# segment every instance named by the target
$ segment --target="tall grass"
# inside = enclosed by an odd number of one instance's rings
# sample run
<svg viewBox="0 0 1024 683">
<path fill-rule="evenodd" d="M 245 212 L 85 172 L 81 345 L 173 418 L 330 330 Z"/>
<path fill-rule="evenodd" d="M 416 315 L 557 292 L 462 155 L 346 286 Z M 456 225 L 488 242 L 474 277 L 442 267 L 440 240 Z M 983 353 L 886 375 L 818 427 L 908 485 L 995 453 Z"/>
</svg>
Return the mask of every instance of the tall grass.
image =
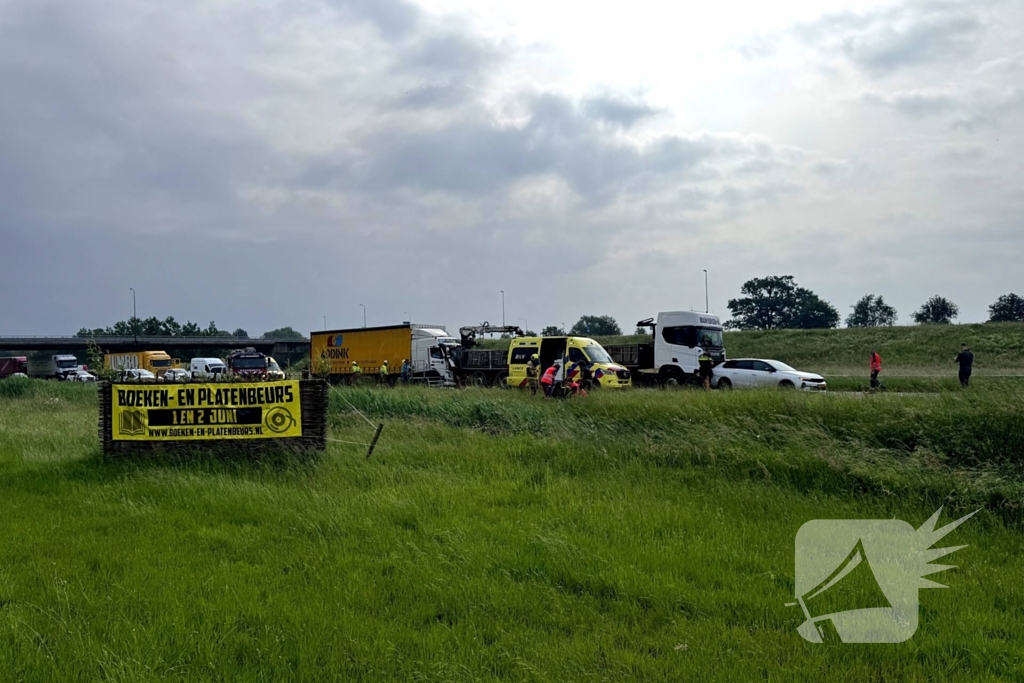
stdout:
<svg viewBox="0 0 1024 683">
<path fill-rule="evenodd" d="M 316 459 L 241 461 L 217 455 L 108 460 L 98 457 L 95 394 L 90 387 L 41 382 L 18 397 L 0 396 L 0 670 L 0 679 L 34 681 L 74 680 L 653 681 L 927 681 L 1022 680 L 1024 671 L 1019 645 L 1024 635 L 1024 589 L 1017 579 L 1022 530 L 1005 505 L 991 505 L 948 538 L 951 545 L 968 544 L 940 580 L 951 589 L 922 591 L 921 629 L 903 646 L 813 646 L 796 635 L 801 614 L 784 604 L 793 600 L 793 537 L 800 525 L 813 518 L 899 518 L 918 526 L 943 501 L 1001 489 L 1013 480 L 1017 431 L 1001 422 L 1019 419 L 1020 395 L 983 425 L 1010 439 L 1007 447 L 952 442 L 964 416 L 974 421 L 995 408 L 996 396 L 864 397 L 805 396 L 781 392 L 596 394 L 585 400 L 558 402 L 512 392 L 338 389 L 331 393 L 329 451 Z M 362 446 L 372 430 L 349 404 L 386 426 L 377 452 L 367 461 Z M 975 476 L 991 460 L 1001 484 Z M 979 464 L 963 459 L 968 445 Z"/>
</svg>

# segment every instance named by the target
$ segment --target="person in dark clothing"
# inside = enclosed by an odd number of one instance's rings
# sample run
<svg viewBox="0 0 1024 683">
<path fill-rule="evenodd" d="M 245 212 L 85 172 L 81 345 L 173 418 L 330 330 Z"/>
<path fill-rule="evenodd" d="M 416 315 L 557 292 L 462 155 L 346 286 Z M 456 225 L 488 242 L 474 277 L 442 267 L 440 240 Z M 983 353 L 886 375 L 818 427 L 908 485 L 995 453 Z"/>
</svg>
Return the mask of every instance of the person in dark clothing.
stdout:
<svg viewBox="0 0 1024 683">
<path fill-rule="evenodd" d="M 959 364 L 959 371 L 958 375 L 960 383 L 963 387 L 968 387 L 971 374 L 972 374 L 972 367 L 974 356 L 966 344 L 960 344 L 960 351 L 954 361 Z"/>
<path fill-rule="evenodd" d="M 699 375 L 704 390 L 710 390 L 711 386 L 711 382 L 713 375 L 713 360 L 706 351 L 702 351 L 698 359 Z"/>
</svg>

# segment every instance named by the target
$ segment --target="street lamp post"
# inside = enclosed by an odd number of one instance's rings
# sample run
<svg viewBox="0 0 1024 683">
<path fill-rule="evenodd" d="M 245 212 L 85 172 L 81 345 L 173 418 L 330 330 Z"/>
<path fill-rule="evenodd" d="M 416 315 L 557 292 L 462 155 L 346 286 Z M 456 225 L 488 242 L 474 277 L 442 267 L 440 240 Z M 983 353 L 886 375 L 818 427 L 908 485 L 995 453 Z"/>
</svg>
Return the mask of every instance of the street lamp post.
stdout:
<svg viewBox="0 0 1024 683">
<path fill-rule="evenodd" d="M 529 328 L 527 319 L 523 318 L 519 318 L 520 321 L 521 319 L 524 323 L 524 332 L 528 331 Z"/>
<path fill-rule="evenodd" d="M 323 318 L 323 328 L 326 332 L 327 329 L 326 316 L 322 316 Z"/>
<path fill-rule="evenodd" d="M 506 326 L 505 315 L 505 307 L 504 292 L 505 291 L 501 290 L 502 306 L 502 327 Z"/>
<path fill-rule="evenodd" d="M 705 281 L 706 306 L 706 313 L 709 313 L 708 296 L 708 273 L 707 269 L 704 269 Z"/>
<path fill-rule="evenodd" d="M 133 296 L 133 316 L 132 320 L 133 334 L 134 340 L 137 345 L 138 342 L 138 333 L 137 322 L 138 324 L 136 301 L 136 293 L 134 288 L 129 288 Z"/>
<path fill-rule="evenodd" d="M 368 327 L 367 326 L 366 319 L 366 309 L 365 305 L 360 303 L 359 305 L 362 307 L 363 311 L 364 324 L 364 328 Z"/>
</svg>

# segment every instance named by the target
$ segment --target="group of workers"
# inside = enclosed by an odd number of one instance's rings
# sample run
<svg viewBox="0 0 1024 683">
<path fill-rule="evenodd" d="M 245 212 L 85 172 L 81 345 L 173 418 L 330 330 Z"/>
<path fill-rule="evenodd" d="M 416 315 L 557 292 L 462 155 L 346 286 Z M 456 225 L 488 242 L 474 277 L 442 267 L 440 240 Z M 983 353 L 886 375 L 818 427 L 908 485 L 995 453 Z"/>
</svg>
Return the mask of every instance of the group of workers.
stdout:
<svg viewBox="0 0 1024 683">
<path fill-rule="evenodd" d="M 390 380 L 390 368 L 388 360 L 384 360 L 379 369 L 379 382 L 387 384 Z M 412 373 L 412 367 L 407 359 L 403 359 L 400 371 L 400 375 L 402 382 L 407 382 L 411 379 Z M 361 366 L 354 359 L 351 363 L 351 375 L 363 376 L 363 372 Z"/>
<path fill-rule="evenodd" d="M 953 361 L 959 365 L 958 378 L 962 387 L 968 387 L 972 373 L 974 355 L 966 343 L 961 343 L 959 352 Z M 869 358 L 870 374 L 870 389 L 877 389 L 884 388 L 881 384 L 878 378 L 882 368 L 882 361 L 881 357 L 876 350 L 872 350 Z"/>
<path fill-rule="evenodd" d="M 538 389 L 542 389 L 545 397 L 562 398 L 570 396 L 586 396 L 588 387 L 592 385 L 593 379 L 590 373 L 590 366 L 586 363 L 577 363 L 580 373 L 579 377 L 566 377 L 564 358 L 556 358 L 551 366 L 541 373 L 541 364 L 538 354 L 533 354 L 526 365 L 527 381 L 527 388 L 535 395 Z"/>
</svg>

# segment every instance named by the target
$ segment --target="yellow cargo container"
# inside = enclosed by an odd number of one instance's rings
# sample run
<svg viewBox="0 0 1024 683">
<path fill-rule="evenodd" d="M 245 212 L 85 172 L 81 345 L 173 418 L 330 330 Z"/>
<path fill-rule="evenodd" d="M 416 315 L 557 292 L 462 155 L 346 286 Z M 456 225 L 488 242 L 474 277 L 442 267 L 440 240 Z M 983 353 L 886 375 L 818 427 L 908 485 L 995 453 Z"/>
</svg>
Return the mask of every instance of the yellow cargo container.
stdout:
<svg viewBox="0 0 1024 683">
<path fill-rule="evenodd" d="M 310 370 L 316 374 L 325 362 L 329 368 L 329 376 L 351 376 L 353 360 L 358 363 L 364 374 L 378 374 L 383 361 L 388 360 L 390 374 L 399 374 L 403 360 L 412 358 L 412 327 L 407 325 L 314 332 L 310 332 Z"/>
<path fill-rule="evenodd" d="M 105 368 L 120 369 L 144 369 L 152 372 L 160 378 L 170 369 L 182 367 L 179 360 L 171 358 L 165 351 L 139 351 L 111 354 L 105 354 L 104 359 Z"/>
</svg>

